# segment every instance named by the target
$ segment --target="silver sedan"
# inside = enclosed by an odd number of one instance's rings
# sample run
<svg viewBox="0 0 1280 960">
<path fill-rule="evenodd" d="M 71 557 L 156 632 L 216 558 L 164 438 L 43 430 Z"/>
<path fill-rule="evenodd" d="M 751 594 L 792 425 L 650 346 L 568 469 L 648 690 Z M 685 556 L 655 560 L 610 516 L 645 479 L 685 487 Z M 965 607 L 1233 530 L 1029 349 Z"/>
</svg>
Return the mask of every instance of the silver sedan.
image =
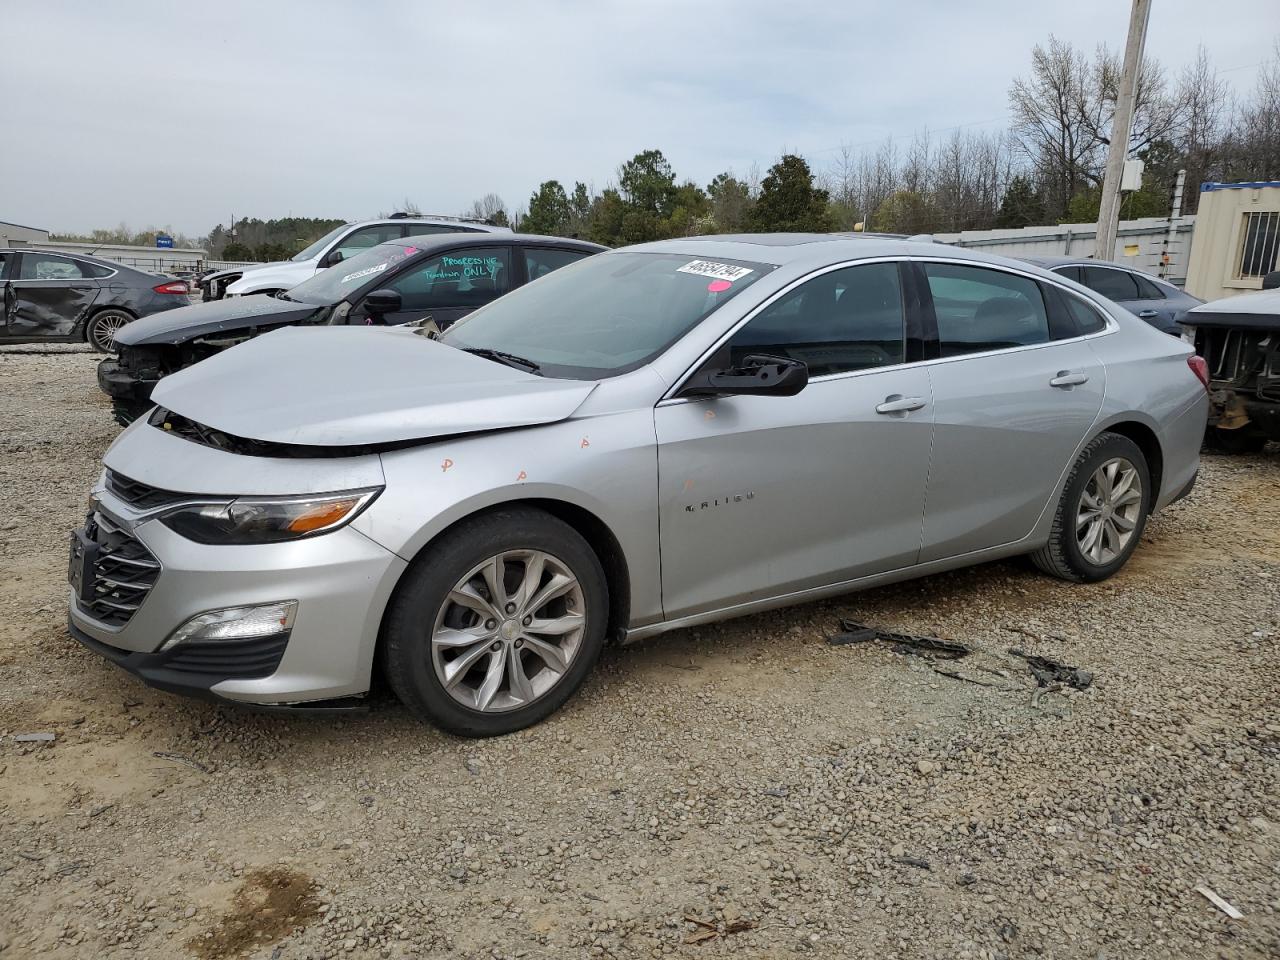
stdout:
<svg viewBox="0 0 1280 960">
<path fill-rule="evenodd" d="M 545 718 L 580 686 L 607 640 L 634 641 L 667 631 L 1014 555 L 1027 555 L 1045 572 L 1068 581 L 1099 581 L 1117 572 L 1138 545 L 1148 516 L 1186 494 L 1195 480 L 1208 403 L 1203 362 L 1188 349 L 1082 285 L 1029 265 L 925 243 L 818 235 L 765 235 L 679 239 L 612 251 L 563 268 L 481 309 L 439 337 L 429 323 L 415 329 L 289 328 L 256 338 L 163 380 L 153 398 L 160 406 L 123 433 L 108 452 L 86 524 L 71 538 L 71 631 L 84 643 L 156 687 L 269 707 L 358 707 L 379 668 L 410 710 L 448 729 L 471 737 L 507 733 Z"/>
</svg>

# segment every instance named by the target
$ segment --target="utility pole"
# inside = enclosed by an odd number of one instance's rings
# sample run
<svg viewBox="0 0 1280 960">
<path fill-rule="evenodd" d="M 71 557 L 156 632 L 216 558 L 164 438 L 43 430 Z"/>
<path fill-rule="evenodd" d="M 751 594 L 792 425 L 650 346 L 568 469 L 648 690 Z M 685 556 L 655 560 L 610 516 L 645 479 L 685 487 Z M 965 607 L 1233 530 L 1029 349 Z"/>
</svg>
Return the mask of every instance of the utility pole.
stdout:
<svg viewBox="0 0 1280 960">
<path fill-rule="evenodd" d="M 1133 0 L 1127 39 L 1104 176 L 1096 237 L 1095 258 L 1105 260 L 1113 259 L 1118 226 L 1121 178 L 1126 157 L 1136 98 L 1138 81 L 1150 12 L 1151 0 Z"/>
</svg>

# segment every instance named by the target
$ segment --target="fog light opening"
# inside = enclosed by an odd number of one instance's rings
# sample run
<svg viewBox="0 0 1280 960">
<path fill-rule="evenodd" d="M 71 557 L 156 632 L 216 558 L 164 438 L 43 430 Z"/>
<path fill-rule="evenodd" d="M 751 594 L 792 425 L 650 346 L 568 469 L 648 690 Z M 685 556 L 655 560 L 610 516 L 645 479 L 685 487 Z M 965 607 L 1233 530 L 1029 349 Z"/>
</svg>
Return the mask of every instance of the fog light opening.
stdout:
<svg viewBox="0 0 1280 960">
<path fill-rule="evenodd" d="M 167 650 L 184 642 L 225 642 L 266 637 L 288 632 L 292 628 L 298 602 L 291 600 L 267 604 L 240 606 L 207 611 L 191 618 L 174 631 L 160 650 Z"/>
</svg>

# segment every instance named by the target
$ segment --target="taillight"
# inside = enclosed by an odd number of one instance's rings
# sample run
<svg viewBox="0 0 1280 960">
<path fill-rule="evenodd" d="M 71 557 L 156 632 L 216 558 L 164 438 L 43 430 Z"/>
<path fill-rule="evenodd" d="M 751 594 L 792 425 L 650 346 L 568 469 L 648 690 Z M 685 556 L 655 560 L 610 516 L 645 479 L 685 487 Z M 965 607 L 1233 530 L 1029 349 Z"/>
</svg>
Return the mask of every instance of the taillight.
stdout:
<svg viewBox="0 0 1280 960">
<path fill-rule="evenodd" d="M 1193 354 L 1187 358 L 1187 363 L 1191 370 L 1200 381 L 1207 391 L 1209 390 L 1209 371 L 1207 362 L 1203 357 Z"/>
<path fill-rule="evenodd" d="M 153 287 L 153 291 L 160 294 L 165 294 L 186 295 L 190 292 L 188 284 L 182 281 L 169 282 Z"/>
</svg>

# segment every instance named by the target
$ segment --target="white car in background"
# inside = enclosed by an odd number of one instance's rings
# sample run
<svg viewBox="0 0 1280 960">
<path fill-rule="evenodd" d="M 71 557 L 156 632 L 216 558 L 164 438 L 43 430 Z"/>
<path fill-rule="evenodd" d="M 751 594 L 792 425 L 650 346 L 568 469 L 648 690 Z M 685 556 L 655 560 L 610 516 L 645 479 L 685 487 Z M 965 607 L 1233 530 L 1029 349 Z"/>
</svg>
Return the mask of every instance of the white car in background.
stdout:
<svg viewBox="0 0 1280 960">
<path fill-rule="evenodd" d="M 251 294 L 274 294 L 293 287 L 326 268 L 386 241 L 408 236 L 452 232 L 510 233 L 510 228 L 491 225 L 483 221 L 443 216 L 414 217 L 404 214 L 393 214 L 388 218 L 344 224 L 314 242 L 287 261 L 232 268 L 207 274 L 199 279 L 202 300 L 207 301 Z"/>
</svg>

